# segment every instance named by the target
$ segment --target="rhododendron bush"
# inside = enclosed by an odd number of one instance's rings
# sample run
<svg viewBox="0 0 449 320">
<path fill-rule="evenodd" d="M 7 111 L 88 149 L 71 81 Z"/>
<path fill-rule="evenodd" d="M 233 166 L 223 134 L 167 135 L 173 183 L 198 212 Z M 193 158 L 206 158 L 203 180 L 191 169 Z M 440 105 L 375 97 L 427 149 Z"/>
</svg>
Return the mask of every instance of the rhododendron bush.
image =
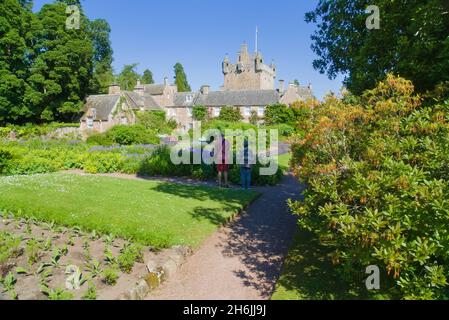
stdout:
<svg viewBox="0 0 449 320">
<path fill-rule="evenodd" d="M 294 143 L 292 164 L 298 177 L 308 185 L 303 201 L 290 203 L 291 208 L 299 217 L 300 226 L 315 233 L 319 238 L 322 244 L 332 249 L 329 258 L 344 278 L 351 281 L 359 281 L 362 287 L 366 268 L 371 265 L 376 265 L 381 269 L 381 288 L 395 298 L 418 299 L 436 299 L 449 298 L 448 282 L 449 272 L 449 102 L 437 101 L 432 105 L 423 105 L 421 98 L 415 94 L 413 84 L 406 80 L 390 75 L 374 89 L 358 97 L 347 95 L 340 99 L 330 96 L 321 104 L 311 109 L 303 126 L 307 133 Z"/>
</svg>

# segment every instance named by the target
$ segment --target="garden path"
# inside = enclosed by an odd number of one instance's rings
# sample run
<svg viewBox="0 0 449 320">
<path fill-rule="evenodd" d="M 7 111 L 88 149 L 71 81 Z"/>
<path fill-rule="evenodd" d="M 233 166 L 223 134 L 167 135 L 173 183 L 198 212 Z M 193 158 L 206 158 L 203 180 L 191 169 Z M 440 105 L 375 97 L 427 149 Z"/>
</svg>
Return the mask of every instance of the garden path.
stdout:
<svg viewBox="0 0 449 320">
<path fill-rule="evenodd" d="M 286 175 L 280 184 L 274 187 L 260 187 L 255 189 L 262 194 L 237 220 L 222 228 L 205 241 L 203 245 L 181 266 L 177 273 L 158 289 L 151 293 L 148 299 L 165 300 L 169 299 L 184 300 L 254 300 L 269 299 L 273 292 L 282 268 L 283 262 L 296 229 L 296 218 L 289 213 L 286 201 L 291 198 L 297 200 L 303 188 L 292 175 Z"/>
</svg>

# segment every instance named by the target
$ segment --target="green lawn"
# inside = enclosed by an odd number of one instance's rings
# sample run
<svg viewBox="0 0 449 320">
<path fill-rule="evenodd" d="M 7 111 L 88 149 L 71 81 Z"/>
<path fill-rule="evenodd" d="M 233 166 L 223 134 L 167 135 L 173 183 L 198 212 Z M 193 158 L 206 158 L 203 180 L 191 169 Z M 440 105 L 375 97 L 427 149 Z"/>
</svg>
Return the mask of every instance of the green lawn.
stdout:
<svg viewBox="0 0 449 320">
<path fill-rule="evenodd" d="M 285 153 L 287 154 L 279 155 L 278 162 L 279 165 L 281 169 L 285 170 L 283 171 L 288 171 L 290 167 L 290 161 L 292 156 L 291 153 Z"/>
<path fill-rule="evenodd" d="M 365 275 L 361 272 L 360 281 L 349 283 L 345 281 L 340 277 L 336 267 L 332 265 L 328 256 L 329 250 L 321 245 L 315 237 L 308 232 L 298 231 L 287 258 L 284 265 L 282 274 L 276 286 L 276 290 L 272 297 L 272 300 L 339 300 L 370 299 L 379 300 L 392 298 L 384 289 L 380 292 L 368 292 L 364 286 L 363 278 Z"/>
<path fill-rule="evenodd" d="M 99 176 L 81 176 L 72 174 L 58 173 L 27 176 L 16 176 L 0 177 L 0 209 L 5 212 L 12 212 L 21 216 L 32 216 L 40 220 L 51 221 L 68 226 L 77 226 L 87 230 L 94 230 L 136 240 L 157 247 L 164 247 L 177 244 L 185 244 L 197 246 L 231 216 L 259 195 L 254 191 L 244 192 L 240 190 L 221 190 L 209 187 L 191 186 L 155 181 L 131 180 Z"/>
</svg>

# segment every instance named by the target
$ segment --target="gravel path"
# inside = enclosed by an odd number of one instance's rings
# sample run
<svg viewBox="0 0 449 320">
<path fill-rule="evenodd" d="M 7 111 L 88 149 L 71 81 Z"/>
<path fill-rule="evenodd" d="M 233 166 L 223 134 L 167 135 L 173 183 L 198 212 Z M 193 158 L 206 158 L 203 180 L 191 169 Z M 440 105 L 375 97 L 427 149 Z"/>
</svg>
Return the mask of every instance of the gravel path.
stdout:
<svg viewBox="0 0 449 320">
<path fill-rule="evenodd" d="M 149 299 L 164 300 L 172 299 L 177 300 L 250 300 L 269 299 L 273 293 L 274 287 L 281 271 L 283 261 L 296 229 L 296 218 L 289 213 L 286 203 L 288 198 L 297 199 L 303 188 L 293 176 L 286 176 L 278 186 L 272 187 L 257 188 L 262 194 L 237 221 L 221 229 L 209 238 L 186 262 L 171 279 L 150 295 Z"/>
</svg>

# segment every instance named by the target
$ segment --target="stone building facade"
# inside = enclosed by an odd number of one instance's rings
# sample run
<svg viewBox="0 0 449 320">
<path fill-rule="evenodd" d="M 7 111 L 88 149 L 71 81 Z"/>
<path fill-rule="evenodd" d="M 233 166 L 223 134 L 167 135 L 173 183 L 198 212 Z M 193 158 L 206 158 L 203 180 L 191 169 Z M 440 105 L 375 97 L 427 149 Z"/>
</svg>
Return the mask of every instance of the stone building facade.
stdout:
<svg viewBox="0 0 449 320">
<path fill-rule="evenodd" d="M 299 100 L 305 100 L 313 97 L 311 86 L 300 86 L 290 83 L 285 89 L 285 82 L 281 79 L 277 88 L 275 88 L 276 66 L 272 63 L 268 65 L 264 64 L 262 55 L 259 51 L 250 55 L 247 44 L 243 44 L 236 63 L 232 64 L 227 56 L 224 60 L 222 66 L 224 77 L 224 83 L 219 91 L 212 91 L 208 85 L 203 85 L 199 91 L 178 93 L 176 85 L 169 84 L 167 77 L 162 84 L 141 85 L 139 82 L 133 91 L 122 91 L 118 85 L 110 85 L 109 95 L 100 95 L 88 97 L 85 108 L 85 112 L 81 120 L 81 129 L 85 131 L 102 132 L 117 124 L 132 124 L 136 122 L 135 111 L 144 111 L 161 110 L 166 112 L 168 118 L 177 121 L 180 128 L 187 129 L 194 127 L 193 112 L 193 106 L 204 106 L 208 109 L 209 117 L 214 118 L 219 116 L 221 108 L 227 106 L 239 107 L 245 122 L 249 122 L 252 112 L 256 112 L 259 117 L 263 118 L 266 106 L 280 103 L 289 105 Z"/>
<path fill-rule="evenodd" d="M 271 90 L 275 88 L 276 68 L 273 62 L 269 65 L 264 64 L 262 55 L 259 51 L 253 54 L 249 54 L 247 44 L 243 44 L 240 51 L 237 56 L 237 61 L 234 65 L 230 62 L 229 57 L 226 56 L 222 64 L 222 69 L 224 76 L 224 84 L 221 90 L 228 91 L 255 90 Z"/>
</svg>

